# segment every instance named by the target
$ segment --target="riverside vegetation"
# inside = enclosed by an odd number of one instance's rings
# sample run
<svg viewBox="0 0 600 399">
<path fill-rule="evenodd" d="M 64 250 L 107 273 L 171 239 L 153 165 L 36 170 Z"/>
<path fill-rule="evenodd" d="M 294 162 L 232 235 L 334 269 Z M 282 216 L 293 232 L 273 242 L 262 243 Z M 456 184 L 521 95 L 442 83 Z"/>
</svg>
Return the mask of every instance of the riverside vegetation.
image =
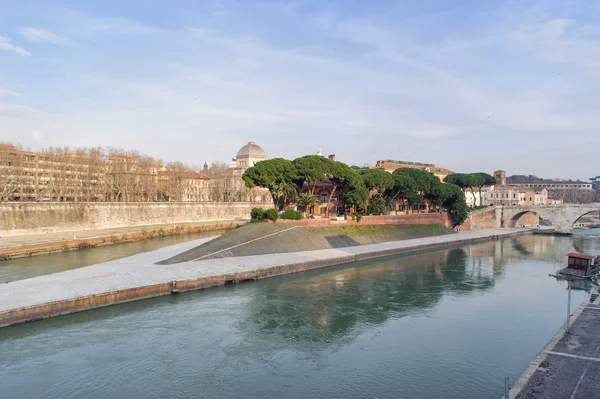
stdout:
<svg viewBox="0 0 600 399">
<path fill-rule="evenodd" d="M 326 217 L 331 211 L 337 192 L 344 191 L 344 203 L 349 207 L 351 216 L 359 220 L 364 215 L 383 215 L 389 210 L 395 210 L 398 202 L 412 206 L 427 203 L 435 210 L 447 209 L 454 225 L 460 225 L 466 220 L 469 210 L 462 187 L 481 187 L 494 183 L 493 177 L 483 173 L 465 175 L 459 174 L 459 178 L 447 177 L 445 182 L 440 181 L 433 173 L 423 170 L 407 168 L 400 168 L 391 173 L 378 169 L 362 169 L 320 156 L 309 155 L 291 160 L 276 158 L 259 162 L 244 173 L 243 180 L 248 188 L 261 187 L 268 189 L 272 196 L 275 210 L 283 212 L 284 218 L 289 219 L 299 218 L 298 214 L 293 214 L 288 210 L 296 205 L 307 209 L 319 203 L 315 190 L 318 182 L 328 181 L 332 188 L 328 196 Z M 260 219 L 266 217 L 258 215 L 263 210 L 257 210 L 252 219 Z M 474 176 L 466 182 L 460 176 Z"/>
</svg>

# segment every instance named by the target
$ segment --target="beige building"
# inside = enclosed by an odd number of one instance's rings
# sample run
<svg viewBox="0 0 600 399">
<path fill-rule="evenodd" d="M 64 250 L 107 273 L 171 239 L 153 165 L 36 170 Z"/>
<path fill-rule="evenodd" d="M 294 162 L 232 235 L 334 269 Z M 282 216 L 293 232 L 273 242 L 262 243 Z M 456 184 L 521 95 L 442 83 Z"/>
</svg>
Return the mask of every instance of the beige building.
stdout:
<svg viewBox="0 0 600 399">
<path fill-rule="evenodd" d="M 505 186 L 496 186 L 482 193 L 483 199 L 483 204 L 489 206 L 522 206 L 545 205 L 549 205 L 548 192 L 546 189 L 535 189 L 526 187 L 510 186 L 503 185 Z"/>
<path fill-rule="evenodd" d="M 484 205 L 489 206 L 515 206 L 519 205 L 521 196 L 520 193 L 519 188 L 515 187 L 507 186 L 495 186 L 494 189 L 484 194 Z"/>
<path fill-rule="evenodd" d="M 519 205 L 527 206 L 536 205 L 548 205 L 548 191 L 544 188 L 541 189 L 539 188 L 519 187 L 520 198 Z"/>
<path fill-rule="evenodd" d="M 433 164 L 429 164 L 416 162 L 399 161 L 391 160 L 378 160 L 374 168 L 382 169 L 390 173 L 397 169 L 402 168 L 409 168 L 423 170 L 433 173 L 437 177 L 442 181 L 443 181 L 445 177 L 456 172 L 441 167 L 437 167 Z"/>
</svg>

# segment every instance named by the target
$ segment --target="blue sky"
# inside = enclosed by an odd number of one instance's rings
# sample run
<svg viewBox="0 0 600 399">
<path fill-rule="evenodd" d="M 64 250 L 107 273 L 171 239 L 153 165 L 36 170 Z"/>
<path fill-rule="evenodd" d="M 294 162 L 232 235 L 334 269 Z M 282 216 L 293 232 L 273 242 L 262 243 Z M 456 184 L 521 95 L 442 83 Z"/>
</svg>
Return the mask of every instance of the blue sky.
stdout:
<svg viewBox="0 0 600 399">
<path fill-rule="evenodd" d="M 441 1 L 406 1 L 220 0 L 198 1 L 107 0 L 103 2 L 0 0 L 0 141 L 9 141 L 33 149 L 58 145 L 123 147 L 168 160 L 180 160 L 193 164 L 228 160 L 250 139 L 263 146 L 269 156 L 291 158 L 315 152 L 319 148 L 351 164 L 373 163 L 378 159 L 399 159 L 434 163 L 458 171 L 491 171 L 502 167 L 510 174 L 535 174 L 547 177 L 584 178 L 597 175 L 600 139 L 600 3 L 596 1 Z"/>
</svg>

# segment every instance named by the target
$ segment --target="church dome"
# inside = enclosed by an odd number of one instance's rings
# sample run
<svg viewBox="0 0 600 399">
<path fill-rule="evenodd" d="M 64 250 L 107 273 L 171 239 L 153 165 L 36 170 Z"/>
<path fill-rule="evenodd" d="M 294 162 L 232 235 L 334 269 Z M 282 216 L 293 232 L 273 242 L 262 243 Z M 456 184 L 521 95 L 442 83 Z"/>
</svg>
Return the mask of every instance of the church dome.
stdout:
<svg viewBox="0 0 600 399">
<path fill-rule="evenodd" d="M 262 158 L 266 159 L 266 154 L 264 150 L 254 142 L 250 142 L 245 145 L 239 150 L 237 154 L 237 158 L 243 158 L 247 157 L 256 158 Z"/>
</svg>

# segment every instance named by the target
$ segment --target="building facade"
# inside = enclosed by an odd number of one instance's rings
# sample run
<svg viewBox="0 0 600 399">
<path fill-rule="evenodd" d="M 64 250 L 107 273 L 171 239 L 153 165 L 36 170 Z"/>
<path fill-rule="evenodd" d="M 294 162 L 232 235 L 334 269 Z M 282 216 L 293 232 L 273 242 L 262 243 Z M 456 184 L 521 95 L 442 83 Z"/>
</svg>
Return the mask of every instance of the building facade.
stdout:
<svg viewBox="0 0 600 399">
<path fill-rule="evenodd" d="M 485 206 L 518 206 L 520 203 L 521 196 L 519 188 L 510 186 L 503 186 L 497 185 L 491 190 L 485 193 L 483 200 Z"/>
<path fill-rule="evenodd" d="M 391 173 L 395 170 L 401 168 L 409 168 L 423 170 L 433 173 L 437 177 L 442 181 L 443 181 L 445 177 L 456 172 L 441 167 L 437 167 L 433 164 L 429 164 L 416 162 L 412 162 L 391 160 L 378 160 L 373 168 L 381 169 Z"/>
<path fill-rule="evenodd" d="M 519 205 L 525 206 L 540 205 L 548 205 L 548 192 L 545 188 L 539 189 L 541 188 L 519 187 L 520 198 Z"/>
<path fill-rule="evenodd" d="M 207 164 L 204 172 L 198 173 L 178 161 L 164 165 L 160 160 L 141 155 L 134 151 L 130 152 L 110 150 L 106 151 L 100 148 L 92 149 L 71 150 L 67 148 L 52 148 L 39 153 L 23 150 L 9 144 L 0 144 L 0 201 L 70 202 L 91 201 L 120 202 L 140 202 L 171 201 L 194 202 L 272 202 L 271 196 L 268 190 L 260 188 L 248 189 L 241 178 L 245 165 L 241 168 L 227 169 L 212 177 L 208 175 Z M 267 157 L 263 150 L 252 142 L 238 151 L 240 165 L 253 164 Z"/>
<path fill-rule="evenodd" d="M 592 183 L 588 182 L 578 181 L 553 180 L 533 178 L 525 178 L 522 176 L 512 176 L 508 178 L 508 184 L 520 187 L 526 187 L 534 189 L 547 189 L 549 199 L 562 201 L 564 203 L 590 203 L 595 201 L 595 191 Z"/>
</svg>

